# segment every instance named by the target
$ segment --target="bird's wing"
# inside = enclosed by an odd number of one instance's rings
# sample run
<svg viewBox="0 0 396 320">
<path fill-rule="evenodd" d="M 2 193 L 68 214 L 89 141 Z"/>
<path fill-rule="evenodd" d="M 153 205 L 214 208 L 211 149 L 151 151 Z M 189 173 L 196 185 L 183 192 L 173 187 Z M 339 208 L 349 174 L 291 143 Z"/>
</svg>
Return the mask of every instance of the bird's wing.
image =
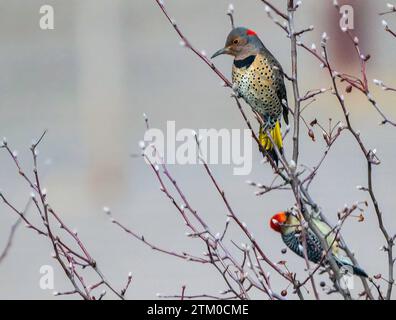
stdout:
<svg viewBox="0 0 396 320">
<path fill-rule="evenodd" d="M 287 97 L 286 88 L 284 82 L 284 73 L 281 65 L 269 50 L 261 43 L 262 47 L 260 52 L 267 58 L 272 69 L 273 74 L 278 81 L 274 81 L 275 85 L 273 85 L 277 96 L 282 105 L 283 113 L 282 111 L 284 120 L 287 125 L 289 124 L 288 115 L 289 111 L 287 101 Z"/>
<path fill-rule="evenodd" d="M 282 104 L 283 112 L 283 116 L 284 120 L 287 125 L 289 124 L 288 115 L 289 111 L 288 107 L 287 98 L 286 88 L 284 82 L 284 75 L 283 70 L 279 64 L 280 63 L 278 63 L 280 70 L 276 72 L 278 77 L 279 77 L 283 80 L 278 82 L 280 83 L 279 84 L 276 91 L 277 95 L 280 100 Z"/>
<path fill-rule="evenodd" d="M 284 73 L 282 67 L 275 57 L 270 53 L 269 56 L 270 63 L 272 66 L 273 73 L 275 77 L 275 79 L 279 79 L 275 83 L 274 87 L 278 98 L 282 105 L 283 111 L 283 116 L 284 120 L 287 125 L 289 124 L 288 115 L 289 112 L 287 100 L 287 94 L 285 85 L 284 80 Z"/>
</svg>

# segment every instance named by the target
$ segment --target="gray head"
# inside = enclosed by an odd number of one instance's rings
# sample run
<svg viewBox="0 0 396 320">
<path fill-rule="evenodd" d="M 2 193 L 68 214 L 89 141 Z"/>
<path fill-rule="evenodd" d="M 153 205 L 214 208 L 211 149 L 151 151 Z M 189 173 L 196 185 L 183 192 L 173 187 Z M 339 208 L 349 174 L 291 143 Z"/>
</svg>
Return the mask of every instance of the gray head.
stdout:
<svg viewBox="0 0 396 320">
<path fill-rule="evenodd" d="M 211 58 L 213 58 L 219 55 L 224 54 L 232 55 L 237 59 L 242 59 L 247 57 L 251 55 L 257 54 L 263 47 L 262 43 L 255 32 L 253 30 L 242 27 L 237 27 L 232 30 L 229 34 L 227 38 L 225 46 L 221 49 L 216 52 Z"/>
</svg>

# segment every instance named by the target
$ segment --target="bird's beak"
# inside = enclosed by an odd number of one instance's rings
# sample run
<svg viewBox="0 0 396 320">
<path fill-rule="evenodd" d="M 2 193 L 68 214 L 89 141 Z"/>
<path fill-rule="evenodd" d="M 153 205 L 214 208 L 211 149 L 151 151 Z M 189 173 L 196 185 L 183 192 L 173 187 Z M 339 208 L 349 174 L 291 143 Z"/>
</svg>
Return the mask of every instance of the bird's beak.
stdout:
<svg viewBox="0 0 396 320">
<path fill-rule="evenodd" d="M 229 49 L 226 47 L 224 48 L 223 48 L 214 53 L 211 57 L 211 59 L 212 59 L 218 56 L 223 54 L 227 54 L 229 53 Z"/>
</svg>

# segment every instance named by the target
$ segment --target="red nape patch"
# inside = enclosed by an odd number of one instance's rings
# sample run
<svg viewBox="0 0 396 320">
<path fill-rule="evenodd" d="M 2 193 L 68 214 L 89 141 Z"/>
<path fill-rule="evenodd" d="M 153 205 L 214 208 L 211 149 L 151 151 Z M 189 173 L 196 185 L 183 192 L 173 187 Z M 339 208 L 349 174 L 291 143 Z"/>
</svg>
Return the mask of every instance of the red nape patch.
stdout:
<svg viewBox="0 0 396 320">
<path fill-rule="evenodd" d="M 256 36 L 257 35 L 253 30 L 249 29 L 250 30 L 247 30 L 246 34 L 249 36 Z"/>
</svg>

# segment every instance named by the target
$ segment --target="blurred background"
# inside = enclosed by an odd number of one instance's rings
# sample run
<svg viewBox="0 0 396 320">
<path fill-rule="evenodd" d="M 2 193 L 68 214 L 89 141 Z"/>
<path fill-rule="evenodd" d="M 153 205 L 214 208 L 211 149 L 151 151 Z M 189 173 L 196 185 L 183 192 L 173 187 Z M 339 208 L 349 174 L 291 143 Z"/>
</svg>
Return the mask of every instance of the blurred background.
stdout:
<svg viewBox="0 0 396 320">
<path fill-rule="evenodd" d="M 178 294 L 183 284 L 187 286 L 186 294 L 217 293 L 225 288 L 214 268 L 182 261 L 154 252 L 112 225 L 103 212 L 102 207 L 107 205 L 118 219 L 153 242 L 169 249 L 200 254 L 205 250 L 200 243 L 185 236 L 186 228 L 169 202 L 160 191 L 157 182 L 144 160 L 130 156 L 139 151 L 138 144 L 144 133 L 143 113 L 148 114 L 152 127 L 165 129 L 167 120 L 176 121 L 176 129 L 245 128 L 245 124 L 231 98 L 229 90 L 222 87 L 217 76 L 191 53 L 179 45 L 179 39 L 153 0 L 46 0 L 0 0 L 0 137 L 5 136 L 27 171 L 32 169 L 29 146 L 46 128 L 48 132 L 40 147 L 40 167 L 50 203 L 71 227 L 76 229 L 110 281 L 119 289 L 124 285 L 128 272 L 133 272 L 133 281 L 127 297 L 133 299 L 156 298 L 156 293 Z M 254 150 L 253 172 L 248 176 L 234 176 L 230 165 L 213 165 L 213 170 L 238 215 L 242 217 L 273 261 L 287 259 L 296 271 L 303 271 L 304 262 L 289 252 L 283 256 L 280 251 L 283 247 L 280 237 L 268 228 L 269 216 L 293 205 L 293 199 L 288 191 L 278 191 L 258 198 L 246 180 L 268 183 L 272 180 L 271 170 L 261 164 L 261 155 Z M 51 256 L 52 249 L 47 241 L 22 226 L 17 231 L 11 251 L 0 267 L 0 299 L 51 299 L 53 290 L 42 290 L 39 286 L 41 265 L 52 265 L 55 269 L 55 291 L 67 291 L 71 286 Z M 344 205 L 369 199 L 366 194 L 356 189 L 356 185 L 366 185 L 366 164 L 350 135 L 344 134 L 334 146 L 312 186 L 312 195 L 333 222 Z M 395 129 L 389 126 L 379 126 L 380 118 L 367 101 L 354 91 L 346 97 L 354 125 L 359 129 L 369 148 L 375 148 L 383 163 L 374 170 L 374 182 L 385 222 L 392 234 L 396 231 L 395 199 Z M 226 12 L 229 0 L 166 0 L 168 11 L 196 47 L 210 54 L 223 46 L 230 27 Z M 365 53 L 371 54 L 368 70 L 369 79 L 378 78 L 391 85 L 396 83 L 394 58 L 396 53 L 396 40 L 383 30 L 379 13 L 386 10 L 386 1 L 349 0 L 355 11 L 355 32 Z M 352 47 L 338 28 L 339 16 L 330 1 L 305 0 L 295 17 L 298 29 L 314 24 L 316 30 L 302 37 L 309 46 L 313 41 L 319 47 L 322 32 L 327 30 L 332 61 L 338 70 L 358 75 L 359 65 Z M 386 276 L 386 255 L 378 249 L 385 243 L 378 229 L 374 213 L 370 205 L 361 224 L 352 218 L 345 226 L 344 235 L 363 268 L 371 275 L 381 273 Z M 212 226 L 220 231 L 226 218 L 226 210 L 214 191 L 201 166 L 191 165 L 169 167 L 192 203 Z M 290 75 L 290 47 L 283 31 L 268 19 L 261 1 L 233 0 L 236 24 L 253 28 Z M 5 153 L 0 152 L 0 189 L 19 208 L 23 208 L 31 193 Z M 328 75 L 310 55 L 300 51 L 299 62 L 301 92 L 330 86 Z M 343 120 L 336 100 L 329 93 L 322 96 L 303 113 L 308 122 L 316 118 L 321 122 Z M 315 131 L 318 142 L 312 142 L 303 127 L 301 135 L 301 163 L 312 167 L 318 162 L 324 149 L 320 131 Z M 5 244 L 16 215 L 1 204 L 0 209 L 0 251 Z M 388 116 L 396 120 L 395 95 L 373 87 L 372 92 Z M 45 3 L 55 8 L 55 30 L 41 30 L 39 9 Z M 220 57 L 214 62 L 229 77 L 231 70 L 231 57 Z M 283 289 L 286 284 L 273 273 L 273 288 Z M 237 229 L 230 229 L 234 241 L 243 241 Z M 396 29 L 396 15 L 385 17 Z M 291 149 L 290 134 L 285 144 L 286 155 Z M 286 1 L 272 1 L 281 8 L 286 6 Z M 288 94 L 291 101 L 291 85 L 287 83 Z M 32 209 L 28 214 L 34 216 L 36 212 Z"/>
</svg>

